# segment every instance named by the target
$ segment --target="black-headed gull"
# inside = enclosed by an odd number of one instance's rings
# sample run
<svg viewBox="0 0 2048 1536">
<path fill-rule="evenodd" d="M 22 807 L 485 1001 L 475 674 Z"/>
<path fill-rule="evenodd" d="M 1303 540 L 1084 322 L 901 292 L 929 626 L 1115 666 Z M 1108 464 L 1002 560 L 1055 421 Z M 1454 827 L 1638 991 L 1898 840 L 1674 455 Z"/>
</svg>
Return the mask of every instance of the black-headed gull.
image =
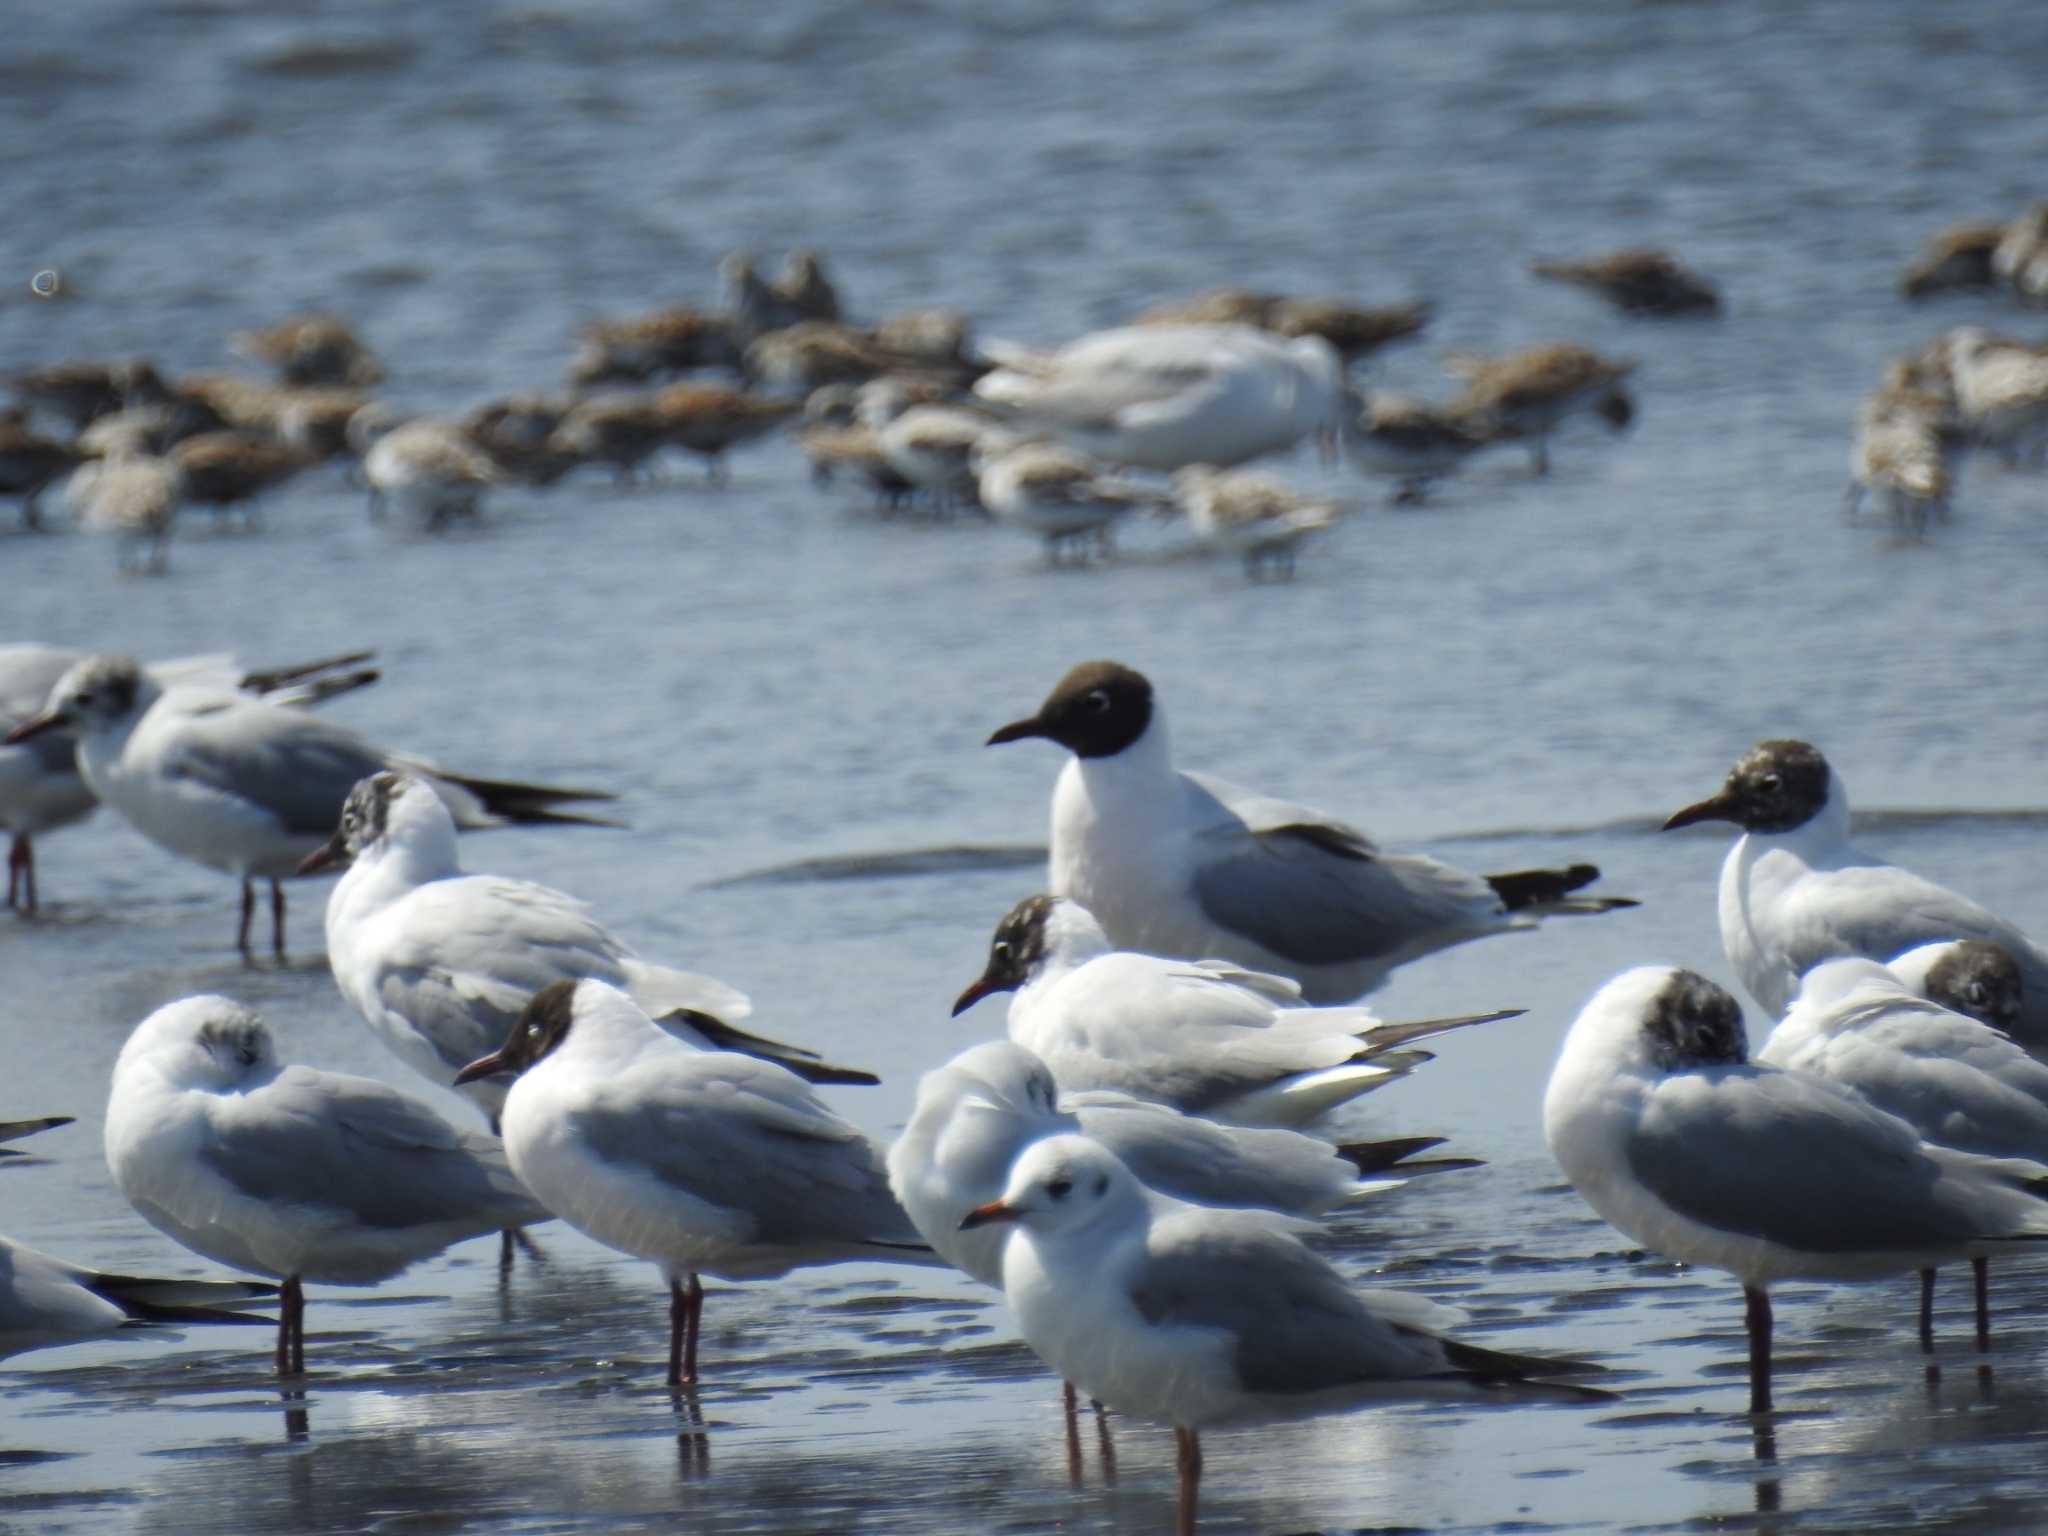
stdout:
<svg viewBox="0 0 2048 1536">
<path fill-rule="evenodd" d="M 601 1243 L 661 1266 L 672 1300 L 668 1381 L 673 1387 L 695 1380 L 703 1274 L 733 1279 L 779 1276 L 796 1267 L 856 1260 L 939 1263 L 890 1192 L 881 1153 L 855 1127 L 832 1113 L 801 1078 L 770 1061 L 687 1044 L 659 1028 L 625 993 L 601 981 L 554 982 L 537 993 L 501 1048 L 457 1074 L 457 1084 L 505 1072 L 518 1074 L 501 1111 L 501 1130 L 512 1167 L 550 1211 Z"/>
<path fill-rule="evenodd" d="M 1805 741 L 1767 738 L 1740 757 L 1715 795 L 1675 812 L 1663 823 L 1666 831 L 1706 821 L 1730 821 L 1743 830 L 1723 863 L 1719 887 L 1719 918 L 1724 951 L 1744 987 L 1768 1016 L 1783 1016 L 1805 972 L 1825 959 L 1853 955 L 1885 962 L 1920 944 L 1966 938 L 1986 939 L 2011 953 L 2024 975 L 2024 1010 L 2013 1032 L 2030 1051 L 2048 1051 L 2048 953 L 2005 920 L 1966 897 L 1861 850 L 1850 841 L 1850 805 L 1844 786 L 1821 752 Z"/>
<path fill-rule="evenodd" d="M 924 1237 L 943 1258 L 977 1280 L 1000 1287 L 1003 1232 L 986 1227 L 962 1231 L 960 1223 L 971 1209 L 1001 1196 L 1016 1158 L 1026 1146 L 1052 1135 L 1083 1133 L 1110 1149 L 1147 1185 L 1170 1196 L 1206 1205 L 1263 1208 L 1308 1218 L 1402 1186 L 1408 1173 L 1474 1166 L 1470 1159 L 1446 1159 L 1410 1166 L 1405 1159 L 1442 1143 L 1434 1137 L 1340 1146 L 1289 1130 L 1234 1128 L 1111 1090 L 1062 1093 L 1043 1060 L 1010 1040 L 978 1044 L 921 1077 L 911 1117 L 886 1156 L 892 1189 Z"/>
<path fill-rule="evenodd" d="M 270 881 L 274 952 L 283 959 L 285 900 L 280 880 L 295 874 L 307 851 L 332 832 L 351 787 L 373 772 L 396 766 L 428 778 L 464 828 L 533 823 L 609 825 L 598 818 L 560 809 L 565 803 L 615 798 L 606 792 L 491 780 L 456 774 L 375 746 L 343 727 L 221 686 L 164 681 L 126 656 L 98 655 L 79 662 L 62 676 L 41 713 L 13 728 L 3 740 L 12 745 L 51 729 L 68 728 L 77 736 L 77 764 L 91 790 L 145 836 L 175 854 L 239 877 L 243 893 L 237 945 L 247 959 L 258 877 Z"/>
<path fill-rule="evenodd" d="M 167 1329 L 206 1324 L 268 1324 L 270 1319 L 233 1310 L 237 1306 L 277 1296 L 276 1286 L 252 1282 L 140 1277 L 100 1273 L 0 1237 L 0 1357 L 101 1336 L 126 1329 Z"/>
<path fill-rule="evenodd" d="M 1532 926 L 1539 914 L 1605 912 L 1633 901 L 1570 894 L 1599 876 L 1593 865 L 1480 877 L 1425 856 L 1381 851 L 1362 831 L 1317 811 L 1173 767 L 1166 715 L 1147 677 L 1115 661 L 1092 661 L 1071 668 L 1034 715 L 997 729 L 989 745 L 1043 737 L 1071 751 L 1052 796 L 1050 890 L 1086 905 L 1117 947 L 1188 958 L 1218 957 L 1295 979 L 1311 1003 L 1345 1002 L 1374 989 L 1401 963 L 1484 935 Z"/>
<path fill-rule="evenodd" d="M 1088 910 L 1070 899 L 1040 895 L 1023 900 L 997 925 L 984 974 L 962 991 L 952 1010 L 957 1015 L 994 991 L 1015 990 L 1007 1020 L 1010 1038 L 1038 1056 L 1069 1090 L 1109 1089 L 1174 1107 L 1185 1112 L 1247 1125 L 1300 1126 L 1432 1059 L 1409 1043 L 1465 1025 L 1515 1017 L 1520 1009 L 1412 1023 L 1385 1023 L 1364 1006 L 1309 1007 L 1293 981 L 1218 961 L 1184 961 L 1115 948 Z"/>
<path fill-rule="evenodd" d="M 620 986 L 666 1027 L 697 1044 L 738 1049 L 773 1059 L 817 1081 L 873 1083 L 873 1075 L 830 1066 L 810 1052 L 741 1032 L 732 1026 L 752 1010 L 745 995 L 714 978 L 641 961 L 591 915 L 586 903 L 535 882 L 463 872 L 459 862 L 456 822 L 430 784 L 412 774 L 382 771 L 351 789 L 332 838 L 299 866 L 303 870 L 348 864 L 326 907 L 328 957 L 342 995 L 395 1054 L 424 1078 L 451 1087 L 462 1068 L 501 1046 L 532 995 L 551 982 L 591 977 Z M 511 1078 L 472 1079 L 461 1090 L 496 1124 Z"/>
<path fill-rule="evenodd" d="M 1214 1424 L 1339 1411 L 1373 1402 L 1422 1397 L 1464 1397 L 1520 1389 L 1555 1398 L 1561 1389 L 1544 1378 L 1583 1372 L 1581 1364 L 1497 1353 L 1443 1336 L 1463 1316 L 1415 1294 L 1359 1289 L 1300 1240 L 1301 1222 L 1267 1212 L 1197 1206 L 1148 1190 L 1115 1155 L 1085 1136 L 1065 1135 L 1036 1142 L 1019 1157 L 1001 1198 L 971 1211 L 964 1226 L 1009 1225 L 1002 1288 L 1027 1343 L 1063 1377 L 1110 1408 L 1173 1426 L 1179 1451 L 1179 1531 L 1194 1529 L 1201 1464 L 1200 1431 Z"/>
<path fill-rule="evenodd" d="M 2048 1160 L 2048 1069 L 1985 1017 L 2009 1011 L 2020 1001 L 2018 966 L 2008 954 L 1980 940 L 1920 947 L 1892 967 L 1855 956 L 1826 961 L 1806 973 L 1791 1008 L 1756 1053 L 1756 1061 L 1829 1078 L 1906 1121 L 1927 1141 L 1989 1156 Z M 1972 1254 L 1978 1343 L 1989 1346 L 1988 1254 Z M 1931 1344 L 1934 1271 L 1922 1273 L 1920 1328 L 1923 1344 Z"/>
<path fill-rule="evenodd" d="M 1746 1300 L 1752 1413 L 1771 1411 L 1771 1283 L 1788 1278 L 1862 1280 L 1925 1269 L 1966 1256 L 1983 1243 L 2048 1237 L 2047 1166 L 1988 1158 L 1926 1143 L 1913 1127 L 1826 1078 L 1750 1063 L 1739 1004 L 1726 991 L 1694 972 L 1648 965 L 1627 971 L 1594 993 L 1570 1028 L 1544 1098 L 1544 1128 L 1550 1150 L 1576 1191 L 1610 1224 L 1644 1246 L 1683 1262 L 1727 1270 L 1741 1282 Z"/>
<path fill-rule="evenodd" d="M 8 857 L 8 905 L 32 913 L 38 909 L 33 838 L 83 820 L 99 803 L 78 769 L 75 741 L 68 732 L 51 730 L 14 742 L 0 740 L 0 827 L 13 834 Z M 366 651 L 268 671 L 245 672 L 226 656 L 192 657 L 150 665 L 152 674 L 165 681 L 205 681 L 273 697 L 273 703 L 314 703 L 377 680 L 375 669 L 359 666 L 373 655 Z M 62 676 L 90 653 L 63 647 L 27 643 L 0 646 L 0 739 L 39 715 Z"/>
<path fill-rule="evenodd" d="M 496 1142 L 482 1133 L 459 1130 L 430 1108 L 374 1080 L 278 1062 L 270 1030 L 256 1014 L 224 997 L 208 995 L 168 1003 L 138 1025 L 116 1059 L 105 1123 L 105 1152 L 114 1182 L 139 1215 L 186 1247 L 219 1263 L 283 1281 L 276 1360 L 279 1375 L 304 1370 L 303 1282 L 373 1285 L 463 1239 L 544 1219 L 547 1214 L 517 1182 Z"/>
</svg>

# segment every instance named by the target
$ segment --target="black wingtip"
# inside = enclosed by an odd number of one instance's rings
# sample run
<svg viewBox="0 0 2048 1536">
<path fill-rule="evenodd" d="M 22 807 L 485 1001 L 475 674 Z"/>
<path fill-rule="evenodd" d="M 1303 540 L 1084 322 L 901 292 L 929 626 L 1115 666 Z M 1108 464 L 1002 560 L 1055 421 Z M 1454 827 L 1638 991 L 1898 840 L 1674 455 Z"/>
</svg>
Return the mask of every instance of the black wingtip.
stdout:
<svg viewBox="0 0 2048 1536">
<path fill-rule="evenodd" d="M 1534 869 L 1490 875 L 1484 877 L 1509 910 L 1556 901 L 1600 878 L 1600 870 L 1592 864 L 1575 864 L 1562 869 Z"/>
<path fill-rule="evenodd" d="M 718 1049 L 732 1050 L 780 1065 L 808 1082 L 822 1085 L 879 1086 L 881 1079 L 874 1073 L 828 1063 L 814 1051 L 746 1032 L 704 1011 L 681 1007 L 663 1015 L 663 1019 L 675 1019 L 701 1034 Z"/>
</svg>

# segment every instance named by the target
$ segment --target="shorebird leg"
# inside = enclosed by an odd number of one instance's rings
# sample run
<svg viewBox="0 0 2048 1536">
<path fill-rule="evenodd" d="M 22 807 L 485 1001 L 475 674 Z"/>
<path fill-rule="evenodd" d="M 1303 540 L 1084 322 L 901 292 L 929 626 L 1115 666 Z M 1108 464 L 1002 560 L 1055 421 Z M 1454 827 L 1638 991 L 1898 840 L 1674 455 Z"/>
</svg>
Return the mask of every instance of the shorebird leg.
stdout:
<svg viewBox="0 0 2048 1536">
<path fill-rule="evenodd" d="M 1194 1536 L 1196 1528 L 1199 1481 L 1203 1463 L 1198 1434 L 1195 1430 L 1176 1427 L 1178 1486 L 1176 1536 Z"/>
<path fill-rule="evenodd" d="M 1546 476 L 1550 471 L 1550 460 L 1548 452 L 1546 432 L 1538 432 L 1532 440 L 1533 473 L 1538 476 Z"/>
<path fill-rule="evenodd" d="M 281 968 L 286 962 L 285 941 L 285 912 L 286 900 L 280 881 L 274 878 L 270 880 L 274 956 Z"/>
<path fill-rule="evenodd" d="M 691 1271 L 687 1287 L 671 1277 L 671 1333 L 669 1366 L 667 1384 L 672 1388 L 694 1383 L 697 1379 L 697 1353 L 704 1291 L 699 1276 Z"/>
<path fill-rule="evenodd" d="M 1771 1387 L 1771 1344 L 1773 1317 L 1768 1295 L 1763 1289 L 1745 1286 L 1746 1320 L 1750 1354 L 1750 1413 L 1755 1414 L 1772 1412 Z"/>
<path fill-rule="evenodd" d="M 8 857 L 8 906 L 32 915 L 37 909 L 33 851 L 29 833 L 18 831 L 13 834 Z M 17 898 L 17 886 L 21 892 Z"/>
<path fill-rule="evenodd" d="M 1988 1257 L 1978 1256 L 1971 1259 L 1974 1281 L 1977 1348 L 1981 1351 L 1988 1350 L 1990 1342 L 1990 1322 L 1988 1298 Z"/>
<path fill-rule="evenodd" d="M 1919 1270 L 1920 1286 L 1919 1336 L 1923 1353 L 1931 1353 L 1933 1340 L 1933 1302 L 1936 1271 L 1932 1268 Z"/>
</svg>

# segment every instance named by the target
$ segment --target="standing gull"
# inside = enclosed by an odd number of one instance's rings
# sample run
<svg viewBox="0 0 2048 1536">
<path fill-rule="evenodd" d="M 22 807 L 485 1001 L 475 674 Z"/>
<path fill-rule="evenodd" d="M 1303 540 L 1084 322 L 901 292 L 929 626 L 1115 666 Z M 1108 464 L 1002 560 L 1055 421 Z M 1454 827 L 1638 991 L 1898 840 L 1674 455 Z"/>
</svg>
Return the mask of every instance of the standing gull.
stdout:
<svg viewBox="0 0 2048 1536">
<path fill-rule="evenodd" d="M 1989 1156 L 2048 1161 L 2048 1069 L 1976 1011 L 2001 1014 L 2021 1001 L 2019 966 L 2008 953 L 1982 941 L 1964 941 L 1917 949 L 1900 971 L 1861 956 L 1828 960 L 1805 973 L 1792 1007 L 1756 1054 L 1757 1061 L 1829 1078 L 1905 1121 L 1929 1142 Z M 1978 1347 L 1989 1347 L 1988 1254 L 1972 1254 Z M 1934 1269 L 1922 1271 L 1920 1330 L 1923 1344 L 1931 1343 Z"/>
<path fill-rule="evenodd" d="M 1743 987 L 1769 1016 L 1783 1016 L 1805 972 L 1829 957 L 1856 955 L 1883 961 L 1924 943 L 1965 938 L 1985 939 L 2005 949 L 2021 967 L 2025 1008 L 2013 1026 L 2016 1039 L 2037 1056 L 2048 1051 L 2048 954 L 2003 919 L 1947 888 L 1865 853 L 1849 841 L 1850 806 L 1842 782 L 1820 751 L 1802 740 L 1766 738 L 1740 757 L 1715 795 L 1673 813 L 1664 824 L 1666 831 L 1706 821 L 1730 821 L 1743 830 L 1721 867 L 1718 904 L 1723 948 Z"/>
<path fill-rule="evenodd" d="M 545 1214 L 517 1183 L 490 1137 L 456 1129 L 426 1106 L 372 1080 L 278 1062 L 270 1031 L 257 1015 L 223 997 L 200 996 L 165 1005 L 139 1024 L 116 1059 L 105 1125 L 105 1154 L 115 1183 L 139 1215 L 190 1249 L 223 1264 L 283 1281 L 275 1366 L 280 1376 L 304 1371 L 303 1282 L 373 1285 L 465 1238 L 545 1219 Z"/>
<path fill-rule="evenodd" d="M 1648 965 L 1625 972 L 1593 995 L 1568 1032 L 1544 1099 L 1544 1128 L 1550 1150 L 1574 1188 L 1608 1222 L 1643 1246 L 1681 1261 L 1727 1270 L 1743 1285 L 1749 1343 L 1750 1412 L 1771 1410 L 1772 1282 L 1788 1278 L 1860 1280 L 1925 1269 L 1966 1256 L 1982 1244 L 2048 1237 L 2048 1166 L 1988 1158 L 1925 1143 L 1911 1126 L 1825 1078 L 1750 1063 L 1739 1005 L 1722 988 L 1690 971 Z"/>
<path fill-rule="evenodd" d="M 1514 1018 L 1520 1010 L 1407 1023 L 1383 1023 L 1366 1007 L 1305 1007 L 1297 983 L 1216 960 L 1187 961 L 1115 949 L 1089 912 L 1073 900 L 1040 895 L 1019 902 L 996 929 L 984 974 L 962 991 L 952 1010 L 956 1015 L 992 992 L 1015 989 L 1007 1026 L 1012 1040 L 1040 1057 L 1068 1090 L 1109 1089 L 1207 1117 L 1249 1125 L 1299 1126 L 1431 1059 L 1428 1053 L 1407 1048 L 1411 1042 L 1471 1024 Z"/>
<path fill-rule="evenodd" d="M 1583 1364 L 1495 1353 L 1443 1335 L 1463 1315 L 1411 1293 L 1357 1289 L 1297 1236 L 1303 1224 L 1272 1213 L 1198 1206 L 1151 1191 L 1112 1153 L 1085 1137 L 1065 1134 L 1035 1143 L 1018 1159 L 1001 1199 L 978 1207 L 962 1222 L 969 1230 L 999 1223 L 1013 1228 L 1003 1253 L 1003 1290 L 1026 1341 L 1052 1368 L 1094 1398 L 1125 1413 L 1173 1425 L 1178 1451 L 1178 1532 L 1194 1531 L 1202 1460 L 1199 1432 L 1213 1424 L 1329 1412 L 1403 1398 L 1464 1398 L 1520 1390 L 1533 1396 L 1592 1395 L 1543 1383 L 1543 1378 L 1584 1372 Z"/>
<path fill-rule="evenodd" d="M 712 978 L 642 961 L 591 916 L 587 904 L 535 882 L 461 871 L 456 822 L 430 783 L 410 774 L 387 771 L 372 775 L 350 790 L 332 839 L 300 864 L 302 873 L 345 862 L 349 867 L 327 902 L 326 931 L 329 960 L 342 995 L 393 1053 L 430 1081 L 449 1088 L 468 1064 L 502 1047 L 531 995 L 552 982 L 590 977 L 620 986 L 641 1006 L 693 1043 L 741 1048 L 829 1082 L 874 1082 L 871 1075 L 829 1067 L 812 1053 L 743 1033 L 731 1026 L 752 1011 L 746 996 Z M 461 1089 L 497 1127 L 511 1078 L 472 1079 Z"/>
<path fill-rule="evenodd" d="M 243 890 L 237 946 L 247 960 L 257 877 L 270 880 L 274 953 L 283 960 L 285 899 L 280 881 L 296 873 L 309 848 L 333 831 L 350 790 L 357 781 L 384 768 L 401 767 L 428 780 L 464 828 L 517 824 L 608 824 L 558 807 L 566 802 L 611 799 L 608 793 L 459 776 L 374 746 L 346 729 L 227 688 L 191 683 L 164 683 L 125 656 L 99 655 L 80 661 L 59 680 L 42 712 L 15 727 L 1 741 L 11 745 L 63 726 L 77 733 L 77 763 L 90 789 L 147 837 L 182 857 L 238 876 Z"/>
<path fill-rule="evenodd" d="M 1145 676 L 1114 661 L 1092 661 L 1070 669 L 1034 715 L 995 730 L 988 744 L 1049 738 L 1073 753 L 1053 791 L 1050 889 L 1085 904 L 1116 947 L 1187 958 L 1219 957 L 1295 979 L 1310 1002 L 1345 1002 L 1375 988 L 1401 963 L 1488 934 L 1531 927 L 1540 914 L 1603 912 L 1633 901 L 1572 895 L 1599 875 L 1591 864 L 1480 877 L 1422 855 L 1384 852 L 1359 830 L 1320 812 L 1172 767 L 1166 716 Z"/>
<path fill-rule="evenodd" d="M 458 1085 L 506 1071 L 518 1075 L 504 1103 L 501 1132 L 513 1168 L 551 1212 L 607 1246 L 661 1265 L 672 1300 L 668 1385 L 695 1381 L 703 1291 L 699 1274 L 735 1279 L 779 1276 L 796 1267 L 864 1259 L 938 1263 L 890 1192 L 881 1154 L 856 1128 L 830 1112 L 802 1079 L 778 1065 L 734 1052 L 699 1049 L 663 1031 L 625 994 L 601 981 L 553 982 L 536 994 L 503 1046 L 457 1074 Z"/>
</svg>

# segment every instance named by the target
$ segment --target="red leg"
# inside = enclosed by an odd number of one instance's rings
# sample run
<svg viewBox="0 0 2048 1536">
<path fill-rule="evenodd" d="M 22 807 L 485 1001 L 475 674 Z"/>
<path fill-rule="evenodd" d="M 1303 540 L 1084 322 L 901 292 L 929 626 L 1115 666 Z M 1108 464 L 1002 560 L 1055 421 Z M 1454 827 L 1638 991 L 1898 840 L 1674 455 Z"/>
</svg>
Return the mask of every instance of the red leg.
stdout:
<svg viewBox="0 0 2048 1536">
<path fill-rule="evenodd" d="M 249 936 L 253 922 L 255 906 L 255 894 L 252 882 L 245 877 L 242 883 L 242 901 L 237 946 L 245 965 L 253 965 L 249 944 Z"/>
<path fill-rule="evenodd" d="M 276 1371 L 279 1376 L 303 1372 L 303 1296 L 301 1282 L 297 1277 L 288 1277 L 281 1286 L 279 1296 L 279 1327 L 276 1351 Z"/>
<path fill-rule="evenodd" d="M 1931 1352 L 1933 1343 L 1933 1303 L 1936 1273 L 1935 1269 L 1928 1268 L 1919 1271 L 1920 1291 L 1919 1335 L 1923 1352 Z"/>
<path fill-rule="evenodd" d="M 687 1330 L 685 1337 L 683 1364 L 683 1380 L 694 1384 L 698 1377 L 698 1349 L 704 1293 L 699 1276 L 692 1272 L 685 1295 Z"/>
<path fill-rule="evenodd" d="M 1988 1295 L 1988 1258 L 1981 1256 L 1972 1258 L 1975 1299 L 1976 1334 L 1979 1351 L 1988 1350 L 1990 1341 L 1990 1321 Z"/>
<path fill-rule="evenodd" d="M 275 958 L 281 967 L 286 961 L 285 941 L 285 913 L 286 901 L 280 880 L 272 879 L 270 883 L 273 924 L 273 944 Z"/>
<path fill-rule="evenodd" d="M 1745 1286 L 1746 1318 L 1750 1352 L 1751 1413 L 1768 1413 L 1772 1411 L 1771 1379 L 1771 1346 L 1773 1319 L 1767 1292 L 1762 1289 Z"/>
<path fill-rule="evenodd" d="M 1081 1486 L 1083 1475 L 1083 1462 L 1078 1420 L 1078 1393 L 1071 1382 L 1063 1382 L 1062 1396 L 1064 1425 L 1070 1485 L 1077 1488 Z"/>
<path fill-rule="evenodd" d="M 677 1388 L 697 1380 L 697 1348 L 703 1297 L 700 1278 L 693 1272 L 689 1275 L 687 1287 L 671 1277 L 671 1328 L 668 1385 Z"/>
<path fill-rule="evenodd" d="M 18 831 L 13 834 L 8 859 L 8 906 L 32 915 L 37 907 L 32 843 L 27 833 Z"/>
<path fill-rule="evenodd" d="M 1178 1503 L 1176 1536 L 1194 1536 L 1197 1520 L 1199 1482 L 1203 1463 L 1197 1430 L 1176 1427 L 1178 1483 Z"/>
</svg>

